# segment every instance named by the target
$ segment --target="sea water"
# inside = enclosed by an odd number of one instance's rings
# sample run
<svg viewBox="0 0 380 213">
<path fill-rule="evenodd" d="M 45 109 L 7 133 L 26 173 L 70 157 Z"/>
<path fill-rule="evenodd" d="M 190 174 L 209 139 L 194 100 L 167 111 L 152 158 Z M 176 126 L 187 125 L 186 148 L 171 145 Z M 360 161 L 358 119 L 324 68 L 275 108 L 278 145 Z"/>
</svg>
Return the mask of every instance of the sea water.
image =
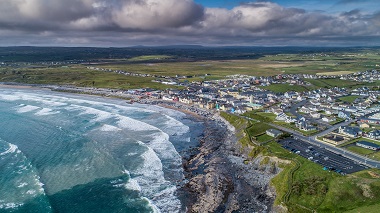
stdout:
<svg viewBox="0 0 380 213">
<path fill-rule="evenodd" d="M 198 140 L 203 128 L 202 123 L 189 118 L 184 114 L 176 111 L 154 106 L 135 104 L 131 105 L 121 100 L 81 95 L 58 93 L 47 90 L 0 88 L 0 212 L 106 212 L 184 212 L 185 208 L 177 190 L 185 182 L 181 154 L 191 147 L 198 145 Z"/>
</svg>

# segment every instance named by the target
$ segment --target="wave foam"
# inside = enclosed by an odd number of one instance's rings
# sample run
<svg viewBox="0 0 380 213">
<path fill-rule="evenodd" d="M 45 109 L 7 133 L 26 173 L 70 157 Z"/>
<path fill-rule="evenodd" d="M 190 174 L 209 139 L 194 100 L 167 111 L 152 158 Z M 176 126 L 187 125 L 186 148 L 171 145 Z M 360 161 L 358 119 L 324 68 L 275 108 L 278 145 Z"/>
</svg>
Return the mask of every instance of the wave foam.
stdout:
<svg viewBox="0 0 380 213">
<path fill-rule="evenodd" d="M 0 152 L 0 156 L 1 156 L 12 153 L 18 152 L 18 147 L 16 145 L 12 144 L 9 143 L 9 148 L 5 151 L 1 153 Z"/>
<path fill-rule="evenodd" d="M 165 180 L 162 163 L 160 159 L 152 148 L 141 142 L 138 143 L 142 146 L 144 146 L 148 149 L 141 156 L 144 161 L 143 165 L 136 170 L 131 172 L 132 180 L 137 182 L 141 189 L 141 194 L 146 197 L 150 198 L 152 200 L 151 206 L 159 212 L 159 209 L 164 210 L 167 212 L 180 212 L 181 204 L 175 194 L 176 190 L 176 187 L 172 185 L 169 181 Z"/>
<path fill-rule="evenodd" d="M 34 114 L 36 115 L 41 116 L 50 115 L 57 114 L 60 112 L 58 111 L 53 111 L 52 109 L 48 108 L 44 108 L 39 111 Z"/>
<path fill-rule="evenodd" d="M 10 101 L 15 101 L 20 100 L 20 97 L 14 95 L 0 94 L 0 98 L 1 100 Z"/>
<path fill-rule="evenodd" d="M 23 106 L 16 111 L 19 113 L 24 113 L 32 111 L 39 109 L 40 109 L 40 107 L 28 105 L 24 106 Z"/>
<path fill-rule="evenodd" d="M 125 186 L 127 189 L 140 192 L 141 190 L 141 188 L 137 180 L 130 178 L 128 182 L 125 185 Z"/>
<path fill-rule="evenodd" d="M 100 131 L 107 132 L 116 132 L 121 130 L 120 128 L 110 125 L 104 124 L 100 129 Z"/>
<path fill-rule="evenodd" d="M 158 128 L 138 120 L 134 119 L 124 116 L 119 115 L 118 117 L 119 121 L 117 123 L 120 128 L 122 128 L 134 131 L 147 131 L 158 130 Z"/>
<path fill-rule="evenodd" d="M 169 134 L 173 134 L 182 135 L 189 132 L 190 131 L 190 127 L 177 120 L 172 117 L 165 115 L 165 116 L 168 120 L 164 123 L 165 125 L 165 130 L 170 131 Z"/>
<path fill-rule="evenodd" d="M 21 203 L 0 203 L 0 209 L 15 209 L 25 204 Z"/>
</svg>

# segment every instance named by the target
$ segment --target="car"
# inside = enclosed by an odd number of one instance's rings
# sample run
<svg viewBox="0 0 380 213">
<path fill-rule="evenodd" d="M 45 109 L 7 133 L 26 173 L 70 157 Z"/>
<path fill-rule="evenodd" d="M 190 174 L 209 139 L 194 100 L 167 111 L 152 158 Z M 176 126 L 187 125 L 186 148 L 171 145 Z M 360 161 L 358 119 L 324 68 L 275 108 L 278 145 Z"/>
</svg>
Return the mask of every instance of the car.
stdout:
<svg viewBox="0 0 380 213">
<path fill-rule="evenodd" d="M 322 158 L 326 161 L 330 158 L 327 157 Z"/>
<path fill-rule="evenodd" d="M 313 160 L 313 157 L 309 157 L 308 160 Z"/>
<path fill-rule="evenodd" d="M 306 153 L 310 152 L 310 149 L 306 149 L 305 152 L 308 152 Z"/>
</svg>

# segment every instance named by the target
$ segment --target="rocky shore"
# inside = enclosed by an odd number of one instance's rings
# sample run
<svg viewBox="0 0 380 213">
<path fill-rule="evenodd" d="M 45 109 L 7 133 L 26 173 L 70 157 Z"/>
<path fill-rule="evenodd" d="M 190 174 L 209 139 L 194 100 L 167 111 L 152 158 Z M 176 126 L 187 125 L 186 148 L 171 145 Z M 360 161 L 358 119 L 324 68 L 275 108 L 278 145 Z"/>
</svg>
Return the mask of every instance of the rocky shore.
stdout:
<svg viewBox="0 0 380 213">
<path fill-rule="evenodd" d="M 234 135 L 233 128 L 220 117 L 215 115 L 212 120 L 205 120 L 206 128 L 198 153 L 185 160 L 184 166 L 189 181 L 182 190 L 187 191 L 190 195 L 191 202 L 188 203 L 188 212 L 269 212 L 273 212 L 272 207 L 275 197 L 275 192 L 269 185 L 270 180 L 279 172 L 278 166 L 279 160 L 270 157 L 263 165 L 263 157 L 259 157 L 251 161 L 245 161 L 246 157 L 240 151 L 240 147 Z"/>
</svg>

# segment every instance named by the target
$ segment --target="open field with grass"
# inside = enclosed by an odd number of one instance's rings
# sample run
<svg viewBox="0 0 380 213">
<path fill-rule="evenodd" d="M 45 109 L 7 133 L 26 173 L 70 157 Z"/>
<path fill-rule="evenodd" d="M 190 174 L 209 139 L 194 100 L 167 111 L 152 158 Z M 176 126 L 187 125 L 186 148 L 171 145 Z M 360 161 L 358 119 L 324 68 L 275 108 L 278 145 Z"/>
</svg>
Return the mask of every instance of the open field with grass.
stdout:
<svg viewBox="0 0 380 213">
<path fill-rule="evenodd" d="M 269 141 L 274 139 L 274 138 L 266 134 L 262 134 L 262 135 L 256 137 L 256 140 L 261 143 Z"/>
<path fill-rule="evenodd" d="M 265 123 L 261 122 L 253 122 L 251 128 L 250 126 L 247 130 L 248 134 L 252 137 L 254 137 L 258 135 L 260 135 L 266 132 L 266 130 L 273 128 L 269 125 Z"/>
<path fill-rule="evenodd" d="M 143 61 L 160 60 L 168 59 L 172 58 L 172 56 L 164 55 L 146 55 L 142 56 L 134 57 L 127 60 L 130 61 L 135 61 L 135 62 L 139 61 Z"/>
<path fill-rule="evenodd" d="M 363 155 L 368 155 L 374 153 L 374 151 L 372 150 L 366 149 L 361 147 L 355 146 L 357 145 L 353 145 L 346 148 L 346 149 L 358 154 Z"/>
<path fill-rule="evenodd" d="M 268 86 L 262 86 L 261 88 L 271 91 L 275 92 L 276 93 L 284 93 L 288 91 L 291 91 L 302 92 L 310 90 L 307 87 L 298 85 L 282 84 L 272 84 Z"/>
<path fill-rule="evenodd" d="M 353 71 L 338 71 L 336 72 L 330 72 L 316 73 L 316 75 L 325 76 L 331 76 L 346 75 L 356 73 Z"/>
<path fill-rule="evenodd" d="M 152 83 L 153 78 L 146 78 L 122 75 L 114 73 L 109 73 L 87 69 L 81 66 L 72 66 L 70 67 L 58 67 L 44 68 L 22 69 L 18 69 L 11 71 L 4 71 L 0 72 L 0 81 L 7 82 L 29 83 L 34 84 L 46 84 L 69 85 L 88 87 L 110 88 L 131 89 L 148 87 L 158 89 L 163 89 L 168 88 L 168 85 L 164 85 L 159 83 Z"/>
<path fill-rule="evenodd" d="M 105 64 L 97 66 L 106 68 L 123 70 L 140 73 L 147 73 L 161 75 L 186 75 L 199 76 L 207 73 L 215 76 L 219 78 L 223 78 L 228 75 L 235 74 L 243 74 L 257 76 L 270 76 L 284 73 L 287 74 L 296 74 L 301 73 L 310 74 L 333 75 L 342 75 L 376 68 L 376 64 L 375 59 L 379 60 L 380 56 L 375 52 L 369 52 L 365 54 L 354 54 L 336 53 L 331 56 L 302 54 L 287 54 L 265 55 L 256 59 L 226 60 L 206 60 L 190 62 L 180 62 L 176 61 L 159 63 L 135 63 Z M 170 59 L 172 56 L 162 55 L 145 55 L 128 59 L 137 62 L 142 62 L 152 60 Z"/>
<path fill-rule="evenodd" d="M 353 103 L 356 99 L 360 97 L 360 96 L 353 95 L 351 96 L 347 96 L 339 98 L 338 100 L 349 103 Z"/>
<path fill-rule="evenodd" d="M 203 76 L 206 74 L 210 74 L 216 78 L 224 78 L 229 75 L 237 74 L 241 74 L 259 76 L 269 76 L 279 74 L 281 74 L 281 71 L 274 69 L 261 60 L 225 60 L 221 61 L 208 61 L 186 62 L 176 62 L 154 63 L 112 64 L 108 64 L 98 65 L 98 67 L 123 70 L 131 72 L 150 74 L 173 76 L 177 75 L 190 76 Z M 267 66 L 263 66 L 264 63 Z"/>
<path fill-rule="evenodd" d="M 367 85 L 369 86 L 373 84 L 368 83 L 351 81 L 338 79 L 306 79 L 304 80 L 315 86 L 324 88 L 339 87 L 351 87 Z"/>
<path fill-rule="evenodd" d="M 364 50 L 361 52 L 340 52 L 324 54 L 286 54 L 268 55 L 265 59 L 269 61 L 275 62 L 279 62 L 295 63 L 302 64 L 302 66 L 298 66 L 286 67 L 281 69 L 286 73 L 299 73 L 312 74 L 323 73 L 324 76 L 328 73 L 334 73 L 341 74 L 350 72 L 350 73 L 372 69 L 376 69 L 376 65 L 380 58 L 380 56 L 377 51 L 368 50 Z"/>
<path fill-rule="evenodd" d="M 373 205 L 360 207 L 350 211 L 346 211 L 345 213 L 378 213 L 380 208 L 380 204 L 375 204 Z"/>
</svg>

